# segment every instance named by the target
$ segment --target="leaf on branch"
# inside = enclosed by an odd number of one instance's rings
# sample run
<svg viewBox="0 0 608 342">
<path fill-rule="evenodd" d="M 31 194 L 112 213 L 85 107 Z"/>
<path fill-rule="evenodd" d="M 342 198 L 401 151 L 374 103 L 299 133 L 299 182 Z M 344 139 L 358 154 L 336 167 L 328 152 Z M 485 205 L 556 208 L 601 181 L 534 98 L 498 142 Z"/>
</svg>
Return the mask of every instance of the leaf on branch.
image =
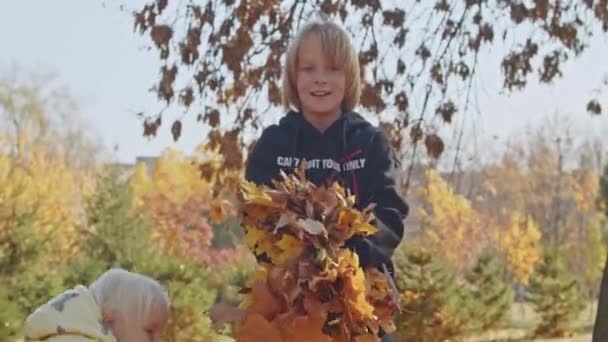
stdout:
<svg viewBox="0 0 608 342">
<path fill-rule="evenodd" d="M 183 90 L 181 95 L 180 96 L 180 100 L 183 105 L 187 107 L 189 107 L 193 101 L 194 97 L 193 96 L 193 90 L 191 87 L 187 87 L 187 88 Z"/>
<path fill-rule="evenodd" d="M 330 0 L 323 0 L 323 1 L 320 6 L 321 10 L 321 12 L 327 15 L 331 15 L 337 12 L 338 8 L 339 1 L 333 2 Z"/>
<path fill-rule="evenodd" d="M 156 2 L 158 13 L 161 14 L 163 10 L 167 7 L 168 3 L 168 0 L 157 0 Z"/>
<path fill-rule="evenodd" d="M 370 63 L 374 61 L 378 56 L 378 52 L 377 47 L 375 43 L 373 43 L 368 50 L 361 53 L 359 58 L 361 65 L 365 65 Z"/>
<path fill-rule="evenodd" d="M 436 159 L 440 157 L 444 150 L 444 145 L 443 141 L 440 137 L 435 134 L 427 134 L 425 138 L 425 144 L 427 151 L 428 154 L 432 157 Z"/>
<path fill-rule="evenodd" d="M 180 120 L 175 120 L 172 125 L 171 128 L 171 133 L 174 141 L 177 141 L 179 138 L 181 134 L 182 124 Z"/>
<path fill-rule="evenodd" d="M 484 23 L 479 29 L 479 37 L 480 35 L 482 41 L 487 42 L 492 42 L 494 38 L 494 34 L 493 27 L 488 23 Z"/>
<path fill-rule="evenodd" d="M 382 122 L 381 121 L 380 126 L 386 134 L 390 141 L 392 146 L 396 151 L 400 151 L 401 150 L 402 140 L 403 140 L 401 132 L 395 125 L 394 123 L 390 123 Z"/>
<path fill-rule="evenodd" d="M 404 27 L 402 27 L 397 33 L 395 37 L 393 42 L 400 48 L 402 48 L 405 43 L 406 38 L 407 34 L 410 31 Z"/>
<path fill-rule="evenodd" d="M 531 60 L 538 52 L 538 45 L 532 42 L 529 38 L 523 48 L 520 52 L 512 52 L 504 58 L 502 64 L 503 74 L 505 78 L 504 82 L 504 86 L 510 90 L 517 88 L 521 89 L 526 85 L 527 81 L 526 76 L 532 71 Z"/>
<path fill-rule="evenodd" d="M 438 62 L 431 67 L 431 76 L 433 80 L 439 84 L 443 84 L 444 82 L 442 70 L 441 66 Z"/>
<path fill-rule="evenodd" d="M 399 111 L 403 112 L 407 111 L 407 110 L 409 106 L 409 101 L 407 95 L 405 91 L 401 91 L 401 92 L 395 95 L 395 104 L 399 110 Z"/>
<path fill-rule="evenodd" d="M 462 61 L 459 61 L 454 68 L 454 70 L 460 77 L 461 75 L 462 80 L 466 80 L 469 77 L 470 73 L 470 69 L 466 63 Z"/>
<path fill-rule="evenodd" d="M 416 55 L 420 57 L 423 61 L 425 64 L 426 62 L 426 60 L 431 57 L 431 55 L 430 50 L 426 47 L 424 43 L 416 50 Z"/>
<path fill-rule="evenodd" d="M 456 111 L 456 107 L 452 101 L 447 101 L 439 106 L 436 110 L 436 114 L 441 115 L 442 119 L 447 123 L 451 123 L 452 119 L 452 117 Z"/>
<path fill-rule="evenodd" d="M 220 122 L 220 113 L 218 109 L 215 108 L 211 109 L 209 107 L 204 117 L 204 121 L 208 123 L 212 128 L 216 128 L 219 126 Z"/>
<path fill-rule="evenodd" d="M 519 24 L 523 22 L 528 15 L 528 11 L 524 4 L 520 3 L 512 3 L 511 6 L 511 19 L 517 24 Z"/>
<path fill-rule="evenodd" d="M 139 27 L 139 33 L 142 34 L 150 27 L 155 26 L 155 20 L 156 14 L 154 11 L 154 5 L 147 5 L 139 12 L 133 12 L 134 18 L 134 33 Z"/>
<path fill-rule="evenodd" d="M 165 67 L 167 66 L 163 66 L 161 70 L 162 76 L 158 89 L 158 98 L 163 99 L 169 104 L 174 95 L 173 84 L 175 80 L 177 73 L 177 67 L 178 66 L 174 65 L 170 68 Z"/>
<path fill-rule="evenodd" d="M 282 101 L 281 94 L 280 90 L 276 82 L 270 81 L 269 80 L 268 87 L 268 98 L 271 103 L 275 105 L 280 105 Z"/>
<path fill-rule="evenodd" d="M 144 127 L 143 137 L 147 137 L 156 136 L 156 134 L 161 122 L 160 117 L 159 117 L 154 121 L 152 121 L 148 119 L 145 119 L 143 123 Z"/>
<path fill-rule="evenodd" d="M 435 10 L 437 11 L 441 11 L 446 12 L 450 10 L 450 6 L 447 0 L 438 0 L 434 7 Z"/>
<path fill-rule="evenodd" d="M 406 66 L 402 59 L 398 59 L 397 64 L 397 74 L 401 75 L 405 73 L 406 69 Z"/>
<path fill-rule="evenodd" d="M 404 24 L 405 16 L 405 12 L 398 8 L 394 10 L 387 10 L 383 11 L 384 25 L 389 25 L 395 28 L 399 28 L 403 26 Z"/>
<path fill-rule="evenodd" d="M 410 139 L 411 139 L 413 143 L 417 143 L 420 139 L 421 140 L 424 135 L 423 130 L 420 123 L 417 123 L 411 128 L 410 133 Z"/>
<path fill-rule="evenodd" d="M 365 82 L 362 89 L 361 98 L 361 105 L 366 108 L 373 110 L 379 113 L 385 109 L 386 105 L 383 100 L 381 96 L 381 86 L 378 82 L 373 86 L 366 82 Z"/>
<path fill-rule="evenodd" d="M 540 70 L 539 70 L 541 82 L 549 83 L 556 77 L 561 77 L 562 74 L 560 68 L 559 70 L 561 56 L 560 51 L 555 51 L 550 54 L 546 55 L 543 59 L 543 64 Z"/>
<path fill-rule="evenodd" d="M 253 46 L 253 41 L 248 31 L 241 25 L 230 41 L 222 47 L 222 60 L 235 75 L 235 79 L 238 79 L 242 69 L 241 64 L 244 60 L 246 55 Z"/>
<path fill-rule="evenodd" d="M 167 47 L 168 43 L 172 36 L 173 32 L 169 26 L 165 25 L 155 25 L 152 29 L 150 34 L 153 42 L 160 48 Z"/>
<path fill-rule="evenodd" d="M 600 104 L 596 99 L 592 99 L 594 100 L 589 101 L 586 107 L 587 111 L 592 114 L 595 115 L 600 115 L 602 111 L 602 109 Z"/>
</svg>

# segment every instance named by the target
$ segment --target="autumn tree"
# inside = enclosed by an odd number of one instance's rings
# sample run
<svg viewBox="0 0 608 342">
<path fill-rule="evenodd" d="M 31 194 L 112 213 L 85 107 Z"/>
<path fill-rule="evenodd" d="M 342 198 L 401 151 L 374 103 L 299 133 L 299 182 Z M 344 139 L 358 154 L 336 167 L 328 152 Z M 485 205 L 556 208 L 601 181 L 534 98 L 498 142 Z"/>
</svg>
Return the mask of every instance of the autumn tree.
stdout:
<svg viewBox="0 0 608 342">
<path fill-rule="evenodd" d="M 464 270 L 472 266 L 479 251 L 494 243 L 496 231 L 492 231 L 492 227 L 483 226 L 477 213 L 471 202 L 462 195 L 455 192 L 435 169 L 427 169 L 426 174 L 426 184 L 420 189 L 423 202 L 419 213 L 424 239 L 430 248 L 443 256 L 453 269 Z"/>
<path fill-rule="evenodd" d="M 94 189 L 92 179 L 95 145 L 83 134 L 80 141 L 72 140 L 74 147 L 82 147 L 82 151 L 68 152 L 66 140 L 70 130 L 76 132 L 81 128 L 76 124 L 68 128 L 62 126 L 58 117 L 77 115 L 70 107 L 71 98 L 67 92 L 59 92 L 46 78 L 30 77 L 16 73 L 0 77 L 0 340 L 11 340 L 19 338 L 25 318 L 37 307 L 59 292 L 62 286 L 61 263 L 73 258 L 80 250 L 79 231 L 86 225 L 84 198 Z"/>
<path fill-rule="evenodd" d="M 501 235 L 500 240 L 500 249 L 505 255 L 508 266 L 517 284 L 524 285 L 528 285 L 530 277 L 533 272 L 536 265 L 541 259 L 542 246 L 540 242 L 541 238 L 541 234 L 537 225 L 530 217 L 524 217 L 520 214 L 516 212 L 511 215 L 510 224 Z"/>
<path fill-rule="evenodd" d="M 337 20 L 351 33 L 358 51 L 364 82 L 362 104 L 364 109 L 384 122 L 396 147 L 400 149 L 407 139 L 414 143 L 407 149 L 412 157 L 423 143 L 430 156 L 439 156 L 444 149 L 444 143 L 437 133 L 439 122 L 452 123 L 457 113 L 468 116 L 474 92 L 472 79 L 488 59 L 484 57 L 489 49 L 500 52 L 501 61 L 495 68 L 501 71 L 504 89 L 509 92 L 523 90 L 530 81 L 551 83 L 562 75 L 564 61 L 576 59 L 588 46 L 588 39 L 595 33 L 608 31 L 608 9 L 604 1 L 587 1 L 568 3 L 545 0 L 531 2 L 499 1 L 413 1 L 389 5 L 377 0 L 327 1 L 219 1 L 185 2 L 153 0 L 133 11 L 134 32 L 147 38 L 161 62 L 159 79 L 153 90 L 167 108 L 158 113 L 144 113 L 144 135 L 153 136 L 162 123 L 167 123 L 175 139 L 179 138 L 183 124 L 181 118 L 168 118 L 170 111 L 185 112 L 196 116 L 212 138 L 225 137 L 232 144 L 246 145 L 253 133 L 270 120 L 268 114 L 280 105 L 281 63 L 290 38 L 314 13 L 321 12 Z M 591 101 L 587 107 L 591 113 L 601 113 L 601 108 Z"/>
<path fill-rule="evenodd" d="M 163 254 L 190 259 L 206 264 L 212 264 L 222 260 L 226 261 L 235 256 L 236 244 L 240 235 L 234 236 L 235 244 L 221 249 L 212 247 L 214 231 L 226 230 L 225 222 L 230 216 L 234 216 L 234 209 L 227 197 L 231 193 L 220 192 L 215 186 L 220 183 L 215 177 L 220 177 L 221 172 L 213 172 L 213 180 L 201 174 L 201 168 L 209 167 L 216 168 L 220 162 L 214 158 L 221 156 L 211 151 L 201 151 L 190 156 L 174 149 L 168 149 L 154 162 L 153 169 L 148 171 L 146 164 L 138 163 L 130 182 L 135 194 L 134 198 L 137 206 L 149 208 L 155 227 L 154 234 Z"/>
<path fill-rule="evenodd" d="M 34 75 L 27 78 L 17 74 L 0 78 L 0 174 L 0 202 L 8 211 L 19 212 L 30 212 L 39 236 L 52 242 L 53 249 L 50 255 L 57 256 L 57 261 L 66 256 L 75 253 L 78 247 L 74 239 L 76 232 L 84 223 L 84 197 L 93 190 L 92 175 L 94 171 L 95 143 L 84 135 L 79 142 L 71 141 L 80 151 L 73 153 L 67 149 L 68 136 L 82 128 L 75 125 L 64 129 L 61 122 L 65 116 L 78 120 L 78 113 L 71 108 L 72 99 L 68 93 L 59 91 L 48 79 Z M 0 228 L 0 236 L 4 229 Z"/>
<path fill-rule="evenodd" d="M 540 127 L 532 128 L 511 138 L 504 152 L 492 163 L 483 167 L 478 178 L 480 185 L 470 197 L 483 199 L 474 203 L 481 217 L 491 217 L 497 225 L 505 226 L 509 225 L 511 213 L 516 212 L 532 218 L 542 232 L 543 242 L 558 243 L 571 243 L 576 250 L 577 262 L 582 262 L 588 227 L 587 219 L 597 214 L 596 197 L 598 186 L 598 177 L 593 163 L 589 161 L 585 148 L 591 141 L 577 138 L 578 133 L 563 116 L 553 116 L 543 121 Z M 582 269 L 587 267 L 581 264 L 577 268 Z"/>
</svg>

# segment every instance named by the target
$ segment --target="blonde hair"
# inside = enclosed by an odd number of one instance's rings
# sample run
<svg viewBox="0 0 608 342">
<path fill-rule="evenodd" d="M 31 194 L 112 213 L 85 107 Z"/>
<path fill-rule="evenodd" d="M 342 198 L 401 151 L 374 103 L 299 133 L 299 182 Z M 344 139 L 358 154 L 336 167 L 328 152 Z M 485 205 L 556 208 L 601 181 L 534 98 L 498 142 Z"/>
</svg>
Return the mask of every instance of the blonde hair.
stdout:
<svg viewBox="0 0 608 342">
<path fill-rule="evenodd" d="M 311 34 L 315 34 L 320 37 L 323 53 L 330 58 L 333 64 L 343 66 L 345 74 L 345 94 L 342 103 L 342 110 L 349 111 L 354 109 L 359 103 L 361 91 L 361 75 L 358 56 L 353 46 L 348 33 L 342 27 L 323 16 L 319 16 L 309 22 L 301 28 L 290 45 L 287 51 L 285 64 L 283 69 L 282 100 L 283 104 L 287 109 L 291 108 L 301 110 L 301 105 L 296 86 L 298 55 L 299 48 L 303 40 Z"/>
<path fill-rule="evenodd" d="M 121 313 L 128 324 L 139 325 L 144 324 L 150 314 L 156 310 L 166 310 L 167 316 L 170 314 L 170 302 L 168 294 L 162 286 L 156 281 L 146 276 L 121 269 L 111 269 L 103 274 L 89 286 L 103 313 Z"/>
</svg>

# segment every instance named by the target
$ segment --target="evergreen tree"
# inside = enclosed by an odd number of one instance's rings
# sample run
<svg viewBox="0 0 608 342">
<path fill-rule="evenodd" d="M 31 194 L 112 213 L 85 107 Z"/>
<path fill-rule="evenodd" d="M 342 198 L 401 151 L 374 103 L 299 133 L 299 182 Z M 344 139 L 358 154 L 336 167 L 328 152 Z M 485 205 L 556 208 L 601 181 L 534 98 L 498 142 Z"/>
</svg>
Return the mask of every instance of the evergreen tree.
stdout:
<svg viewBox="0 0 608 342">
<path fill-rule="evenodd" d="M 399 251 L 395 257 L 397 273 L 396 283 L 401 293 L 401 302 L 402 314 L 396 319 L 397 329 L 400 335 L 400 341 L 432 342 L 454 340 L 465 335 L 468 330 L 468 312 L 470 312 L 472 303 L 463 285 L 457 282 L 455 276 L 449 272 L 441 261 L 422 248 L 416 248 L 408 251 Z"/>
<path fill-rule="evenodd" d="M 477 332 L 484 332 L 499 327 L 509 313 L 513 297 L 513 293 L 511 289 L 503 280 L 506 269 L 505 265 L 502 265 L 494 253 L 488 251 L 484 251 L 479 255 L 476 263 L 472 270 L 466 274 L 466 279 L 469 285 L 471 296 L 477 304 L 472 309 L 470 320 L 473 330 Z"/>
<path fill-rule="evenodd" d="M 49 240 L 38 234 L 32 222 L 32 213 L 10 209 L 0 203 L 0 340 L 5 341 L 15 339 L 21 335 L 24 321 L 33 310 L 61 291 L 62 275 L 49 271 L 46 259 Z"/>
<path fill-rule="evenodd" d="M 578 280 L 567 270 L 563 248 L 551 247 L 546 249 L 543 260 L 537 267 L 536 271 L 531 279 L 528 294 L 528 299 L 532 304 L 535 310 L 540 316 L 540 322 L 533 334 L 538 337 L 563 337 L 572 335 L 569 325 L 584 308 L 585 302 Z"/>
</svg>

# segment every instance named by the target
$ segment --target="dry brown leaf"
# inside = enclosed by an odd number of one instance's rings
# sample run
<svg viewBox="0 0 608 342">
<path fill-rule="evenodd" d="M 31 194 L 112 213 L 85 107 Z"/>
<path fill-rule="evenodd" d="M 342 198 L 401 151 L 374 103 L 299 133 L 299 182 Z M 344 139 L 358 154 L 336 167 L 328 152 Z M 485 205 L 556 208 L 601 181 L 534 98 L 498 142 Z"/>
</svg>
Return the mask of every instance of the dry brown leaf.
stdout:
<svg viewBox="0 0 608 342">
<path fill-rule="evenodd" d="M 327 235 L 327 232 L 324 226 L 321 222 L 308 218 L 304 219 L 299 219 L 298 221 L 298 225 L 308 233 L 312 235 Z"/>
</svg>

